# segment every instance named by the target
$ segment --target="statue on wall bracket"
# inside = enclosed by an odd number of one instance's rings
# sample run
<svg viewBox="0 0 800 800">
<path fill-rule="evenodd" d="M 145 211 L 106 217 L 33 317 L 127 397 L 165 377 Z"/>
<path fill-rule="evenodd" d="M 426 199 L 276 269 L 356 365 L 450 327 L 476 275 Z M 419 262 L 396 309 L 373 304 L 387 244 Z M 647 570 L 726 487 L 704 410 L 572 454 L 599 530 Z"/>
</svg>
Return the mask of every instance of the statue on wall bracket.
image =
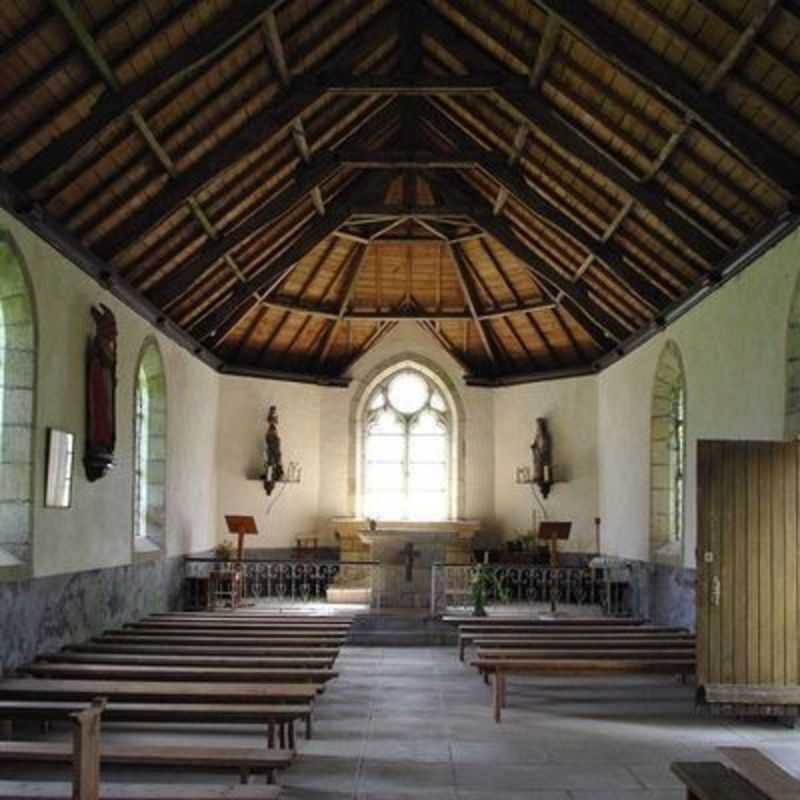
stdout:
<svg viewBox="0 0 800 800">
<path fill-rule="evenodd" d="M 272 405 L 268 409 L 267 424 L 267 430 L 265 436 L 264 461 L 264 470 L 263 483 L 266 494 L 270 496 L 278 482 L 282 481 L 284 474 L 281 451 L 281 441 L 277 430 L 278 418 L 276 406 Z"/>
<path fill-rule="evenodd" d="M 114 465 L 114 454 L 116 438 L 116 418 L 115 407 L 117 348 L 117 326 L 112 310 L 101 304 L 90 308 L 96 331 L 89 339 L 87 358 L 87 427 L 84 463 L 88 480 L 92 482 L 104 477 Z"/>
<path fill-rule="evenodd" d="M 531 446 L 533 465 L 533 482 L 538 488 L 544 500 L 548 497 L 553 483 L 552 444 L 546 418 L 536 418 L 536 437 Z"/>
</svg>

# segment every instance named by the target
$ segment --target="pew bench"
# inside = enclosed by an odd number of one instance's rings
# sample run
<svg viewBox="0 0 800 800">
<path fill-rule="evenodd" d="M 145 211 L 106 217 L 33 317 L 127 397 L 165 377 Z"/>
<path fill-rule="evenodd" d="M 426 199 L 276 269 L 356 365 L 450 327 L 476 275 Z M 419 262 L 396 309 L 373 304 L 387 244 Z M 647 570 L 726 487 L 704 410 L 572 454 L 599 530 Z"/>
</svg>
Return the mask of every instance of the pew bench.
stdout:
<svg viewBox="0 0 800 800">
<path fill-rule="evenodd" d="M 769 800 L 768 796 L 764 794 L 733 770 L 718 762 L 674 762 L 671 766 L 671 771 L 686 787 L 686 800 Z"/>
<path fill-rule="evenodd" d="M 495 722 L 501 722 L 502 709 L 506 706 L 506 677 L 510 674 L 546 674 L 550 673 L 589 674 L 601 673 L 662 674 L 679 675 L 684 679 L 695 671 L 695 657 L 676 656 L 667 658 L 651 658 L 646 655 L 640 657 L 616 658 L 613 651 L 600 658 L 546 658 L 524 659 L 502 659 L 496 660 L 478 659 L 470 663 L 482 674 L 494 676 L 493 709 Z"/>
<path fill-rule="evenodd" d="M 233 667 L 215 667 L 168 665 L 143 665 L 76 663 L 54 663 L 44 660 L 19 668 L 17 672 L 26 673 L 40 678 L 105 680 L 219 682 L 289 683 L 306 683 L 318 685 L 321 692 L 323 685 L 339 675 L 336 671 L 328 669 Z"/>
<path fill-rule="evenodd" d="M 235 620 L 202 620 L 180 621 L 145 620 L 124 624 L 123 629 L 140 630 L 190 631 L 198 629 L 206 631 L 211 630 L 233 631 L 246 633 L 262 631 L 269 632 L 302 631 L 314 636 L 319 631 L 328 633 L 332 632 L 342 636 L 347 635 L 352 626 L 350 624 L 330 623 L 251 622 Z"/>
<path fill-rule="evenodd" d="M 191 784 L 184 785 L 148 783 L 142 784 L 118 783 L 113 782 L 100 784 L 99 800 L 277 800 L 281 795 L 281 788 L 276 786 L 260 785 L 213 785 Z M 0 800 L 70 800 L 74 797 L 72 784 L 65 782 L 30 782 L 0 781 Z"/>
<path fill-rule="evenodd" d="M 238 747 L 194 747 L 157 745 L 153 746 L 133 746 L 102 743 L 100 751 L 100 763 L 132 766 L 183 767 L 222 771 L 231 770 L 238 772 L 242 784 L 248 783 L 251 775 L 264 773 L 267 783 L 273 784 L 276 770 L 284 769 L 292 763 L 295 753 L 290 750 Z M 16 765 L 25 764 L 68 764 L 72 762 L 74 748 L 68 743 L 29 741 L 0 741 L 0 762 L 10 762 Z"/>
<path fill-rule="evenodd" d="M 322 670 L 331 668 L 334 660 L 329 657 L 234 656 L 212 655 L 151 654 L 145 653 L 111 653 L 100 651 L 63 651 L 61 652 L 41 657 L 40 661 L 63 663 L 76 663 L 138 665 L 211 667 L 289 668 Z"/>
<path fill-rule="evenodd" d="M 631 630 L 617 632 L 597 631 L 545 631 L 530 633 L 503 633 L 491 631 L 465 632 L 459 631 L 458 646 L 459 659 L 464 662 L 466 647 L 471 644 L 478 647 L 507 647 L 518 648 L 538 645 L 545 642 L 581 642 L 586 641 L 610 643 L 661 640 L 678 640 L 695 641 L 695 636 L 684 629 L 670 630 Z"/>
<path fill-rule="evenodd" d="M 91 642 L 67 646 L 64 652 L 86 652 L 132 654 L 217 656 L 270 657 L 311 657 L 330 658 L 332 666 L 339 653 L 339 648 L 333 647 L 310 648 L 289 646 L 245 647 L 220 647 L 212 644 L 186 645 L 108 643 L 96 640 Z"/>
<path fill-rule="evenodd" d="M 479 617 L 460 615 L 446 615 L 441 618 L 443 622 L 459 625 L 471 625 L 476 626 L 491 625 L 514 626 L 538 624 L 552 625 L 557 623 L 563 627 L 590 625 L 594 627 L 615 626 L 622 624 L 634 626 L 645 624 L 644 618 L 592 617 L 563 617 L 556 618 L 548 616 L 493 616 Z"/>
<path fill-rule="evenodd" d="M 797 800 L 800 796 L 800 779 L 790 774 L 757 749 L 748 747 L 723 746 L 717 748 L 733 769 L 772 800 Z"/>
<path fill-rule="evenodd" d="M 339 648 L 347 642 L 343 637 L 328 638 L 324 637 L 262 636 L 256 637 L 246 637 L 204 634 L 189 635 L 148 634 L 142 633 L 124 632 L 122 633 L 110 633 L 94 638 L 92 642 L 124 644 L 199 645 L 211 645 L 219 649 L 236 646 L 241 647 L 275 647 L 279 646 L 313 648 Z"/>
<path fill-rule="evenodd" d="M 103 716 L 106 721 L 165 724 L 253 724 L 266 726 L 267 747 L 271 749 L 277 747 L 295 749 L 295 722 L 304 721 L 306 740 L 312 737 L 312 708 L 310 704 L 222 703 L 121 702 L 112 701 L 106 703 Z M 25 720 L 44 722 L 66 721 L 72 714 L 90 706 L 87 701 L 27 699 L 0 699 L 0 735 L 11 738 L 15 722 Z"/>
</svg>

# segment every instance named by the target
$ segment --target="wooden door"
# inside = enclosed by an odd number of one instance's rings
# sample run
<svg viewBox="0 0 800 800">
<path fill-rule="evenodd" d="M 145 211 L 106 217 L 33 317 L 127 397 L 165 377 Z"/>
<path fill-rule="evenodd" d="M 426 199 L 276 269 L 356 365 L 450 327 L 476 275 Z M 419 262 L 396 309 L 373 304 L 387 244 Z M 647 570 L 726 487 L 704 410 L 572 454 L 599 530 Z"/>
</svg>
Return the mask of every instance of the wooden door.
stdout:
<svg viewBox="0 0 800 800">
<path fill-rule="evenodd" d="M 800 443 L 791 442 L 702 441 L 698 443 L 697 648 L 698 687 L 719 684 L 778 686 L 797 686 L 800 682 L 799 662 L 798 607 L 800 600 L 800 539 L 798 511 L 800 472 Z"/>
</svg>

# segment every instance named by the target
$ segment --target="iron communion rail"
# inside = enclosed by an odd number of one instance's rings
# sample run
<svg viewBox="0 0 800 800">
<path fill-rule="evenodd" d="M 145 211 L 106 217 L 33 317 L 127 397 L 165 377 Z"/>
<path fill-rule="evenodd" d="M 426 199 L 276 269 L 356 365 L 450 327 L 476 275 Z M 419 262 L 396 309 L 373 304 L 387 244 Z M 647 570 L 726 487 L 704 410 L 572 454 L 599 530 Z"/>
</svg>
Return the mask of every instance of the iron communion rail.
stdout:
<svg viewBox="0 0 800 800">
<path fill-rule="evenodd" d="M 638 603 L 635 575 L 632 567 L 597 568 L 593 567 L 554 567 L 538 565 L 498 564 L 456 564 L 434 563 L 431 577 L 431 615 L 438 615 L 454 610 L 474 610 L 476 594 L 475 585 L 479 583 L 478 593 L 485 607 L 494 610 L 500 605 L 511 610 L 515 607 L 551 612 L 573 610 L 579 613 L 626 617 L 633 616 Z"/>
<path fill-rule="evenodd" d="M 364 604 L 380 608 L 380 561 L 351 561 L 303 559 L 273 559 L 251 558 L 223 560 L 212 557 L 187 556 L 185 560 L 186 570 L 185 574 L 187 579 L 214 578 L 216 582 L 237 581 L 241 600 L 259 603 L 324 603 L 333 602 Z"/>
</svg>

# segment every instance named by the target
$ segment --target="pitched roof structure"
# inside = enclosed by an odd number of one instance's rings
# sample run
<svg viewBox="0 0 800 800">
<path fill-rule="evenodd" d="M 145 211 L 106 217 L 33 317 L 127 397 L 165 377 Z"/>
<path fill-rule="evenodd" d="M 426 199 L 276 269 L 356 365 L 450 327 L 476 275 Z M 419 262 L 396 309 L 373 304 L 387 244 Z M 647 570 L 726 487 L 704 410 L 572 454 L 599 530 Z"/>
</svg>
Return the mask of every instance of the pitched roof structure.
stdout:
<svg viewBox="0 0 800 800">
<path fill-rule="evenodd" d="M 414 320 L 461 364 L 469 381 L 491 385 L 590 372 L 611 362 L 711 289 L 797 222 L 800 164 L 800 5 L 796 0 L 439 0 L 15 0 L 0 7 L 0 203 L 175 339 L 223 372 L 344 383 L 353 364 L 402 320 Z"/>
</svg>

